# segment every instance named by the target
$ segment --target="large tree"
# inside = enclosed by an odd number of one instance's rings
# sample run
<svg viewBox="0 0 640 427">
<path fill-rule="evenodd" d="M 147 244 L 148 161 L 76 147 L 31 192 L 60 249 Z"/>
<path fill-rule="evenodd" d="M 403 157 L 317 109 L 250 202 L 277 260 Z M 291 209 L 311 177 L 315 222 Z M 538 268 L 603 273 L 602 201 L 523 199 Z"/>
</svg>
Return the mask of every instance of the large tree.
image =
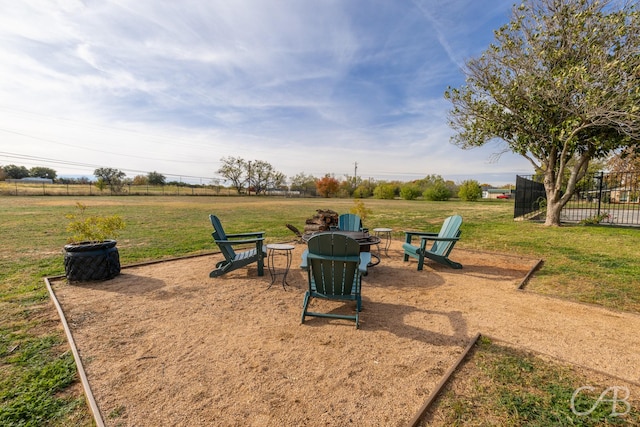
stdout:
<svg viewBox="0 0 640 427">
<path fill-rule="evenodd" d="M 227 180 L 231 181 L 231 186 L 241 195 L 246 180 L 245 175 L 248 166 L 246 161 L 243 158 L 230 156 L 221 158 L 221 165 L 217 172 L 219 174 Z"/>
<path fill-rule="evenodd" d="M 94 170 L 94 175 L 98 180 L 97 186 L 101 189 L 104 185 L 109 186 L 112 193 L 121 193 L 125 182 L 124 180 L 126 176 L 126 174 L 118 169 L 114 168 L 98 168 Z"/>
<path fill-rule="evenodd" d="M 162 186 L 166 184 L 166 177 L 162 174 L 158 172 L 155 171 L 147 173 L 147 177 L 148 183 L 151 185 L 158 185 Z"/>
<path fill-rule="evenodd" d="M 300 191 L 304 195 L 315 195 L 316 191 L 316 178 L 312 175 L 307 175 L 303 172 L 302 172 L 290 178 L 291 184 L 290 189 L 294 191 Z"/>
<path fill-rule="evenodd" d="M 48 179 L 55 180 L 57 176 L 57 172 L 53 169 L 45 167 L 32 167 L 29 171 L 29 175 L 32 177 L 43 178 Z"/>
<path fill-rule="evenodd" d="M 221 157 L 221 165 L 217 172 L 232 183 L 232 185 L 240 195 L 246 186 L 249 192 L 253 190 L 256 194 L 265 193 L 267 189 L 272 188 L 281 187 L 284 183 L 286 179 L 285 175 L 275 170 L 271 164 L 265 161 L 259 160 L 247 161 L 241 157 Z"/>
<path fill-rule="evenodd" d="M 506 142 L 508 149 L 523 156 L 532 164 L 536 173 L 543 176 L 547 199 L 546 225 L 560 225 L 560 210 L 575 192 L 576 184 L 586 174 L 590 159 L 603 159 L 615 150 L 627 147 L 638 150 L 640 138 L 640 13 L 636 2 L 615 3 L 607 0 L 529 0 L 514 8 L 512 21 L 495 32 L 495 41 L 480 57 L 469 60 L 466 65 L 466 85 L 456 89 L 449 88 L 444 95 L 454 104 L 450 114 L 451 124 L 457 133 L 452 140 L 463 148 L 479 146 L 496 139 Z M 562 181 L 568 169 L 569 180 Z"/>
<path fill-rule="evenodd" d="M 29 170 L 24 166 L 19 166 L 12 164 L 2 167 L 7 179 L 20 179 L 24 178 L 29 177 Z"/>
<path fill-rule="evenodd" d="M 318 193 L 323 197 L 328 198 L 336 194 L 340 186 L 340 182 L 333 176 L 327 173 L 324 177 L 316 180 L 316 188 Z"/>
<path fill-rule="evenodd" d="M 272 179 L 276 172 L 271 164 L 265 161 L 256 160 L 252 162 L 248 162 L 250 168 L 248 177 L 249 179 L 249 188 L 253 190 L 256 194 L 265 193 L 269 186 L 273 184 Z"/>
</svg>

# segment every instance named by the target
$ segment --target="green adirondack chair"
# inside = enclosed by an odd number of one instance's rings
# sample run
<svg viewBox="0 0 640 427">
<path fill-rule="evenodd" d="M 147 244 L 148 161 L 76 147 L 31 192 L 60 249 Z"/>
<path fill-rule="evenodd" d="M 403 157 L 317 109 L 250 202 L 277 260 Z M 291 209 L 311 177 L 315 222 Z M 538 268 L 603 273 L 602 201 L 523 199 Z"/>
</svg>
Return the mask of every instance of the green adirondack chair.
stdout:
<svg viewBox="0 0 640 427">
<path fill-rule="evenodd" d="M 306 258 L 309 287 L 304 296 L 301 323 L 304 323 L 307 316 L 344 319 L 355 321 L 356 328 L 359 328 L 359 314 L 362 305 L 361 298 L 361 273 L 359 268 L 360 260 L 360 251 L 359 244 L 353 239 L 343 235 L 331 233 L 324 233 L 312 237 L 308 242 L 308 252 Z M 356 302 L 356 311 L 354 315 L 314 312 L 308 311 L 310 301 L 314 298 Z"/>
<path fill-rule="evenodd" d="M 229 272 L 256 262 L 258 267 L 258 276 L 264 276 L 264 258 L 266 255 L 266 246 L 263 246 L 264 236 L 264 231 L 246 233 L 226 234 L 218 217 L 214 215 L 209 215 L 210 220 L 214 229 L 212 235 L 215 242 L 219 247 L 221 252 L 225 259 L 216 264 L 216 269 L 210 272 L 210 277 L 217 277 Z M 241 252 L 234 251 L 233 245 L 246 245 L 254 243 L 255 247 Z"/>
<path fill-rule="evenodd" d="M 440 229 L 439 233 L 421 232 L 405 231 L 406 240 L 403 245 L 404 255 L 404 262 L 408 261 L 410 257 L 416 258 L 418 262 L 417 270 L 422 270 L 425 258 L 430 259 L 455 269 L 461 269 L 462 265 L 449 259 L 449 256 L 455 244 L 459 239 L 461 234 L 460 227 L 462 223 L 462 217 L 458 215 L 454 215 L 445 219 Z M 412 245 L 412 239 L 414 236 L 420 238 L 420 245 L 416 246 Z M 433 242 L 430 248 L 426 248 L 429 241 Z"/>
<path fill-rule="evenodd" d="M 339 216 L 338 225 L 339 230 L 348 231 L 362 231 L 362 222 L 360 216 L 353 214 L 343 214 Z"/>
</svg>

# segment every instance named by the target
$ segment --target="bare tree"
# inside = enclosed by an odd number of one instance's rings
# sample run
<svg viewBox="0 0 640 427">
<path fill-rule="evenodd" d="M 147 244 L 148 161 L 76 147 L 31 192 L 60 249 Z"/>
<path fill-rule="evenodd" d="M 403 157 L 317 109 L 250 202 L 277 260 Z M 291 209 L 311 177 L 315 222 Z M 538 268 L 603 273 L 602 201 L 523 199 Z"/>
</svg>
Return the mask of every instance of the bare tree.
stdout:
<svg viewBox="0 0 640 427">
<path fill-rule="evenodd" d="M 246 161 L 239 157 L 232 157 L 230 156 L 221 158 L 222 165 L 220 167 L 216 172 L 231 182 L 232 187 L 235 188 L 239 195 L 241 194 L 246 180 L 245 175 L 248 165 Z"/>
</svg>

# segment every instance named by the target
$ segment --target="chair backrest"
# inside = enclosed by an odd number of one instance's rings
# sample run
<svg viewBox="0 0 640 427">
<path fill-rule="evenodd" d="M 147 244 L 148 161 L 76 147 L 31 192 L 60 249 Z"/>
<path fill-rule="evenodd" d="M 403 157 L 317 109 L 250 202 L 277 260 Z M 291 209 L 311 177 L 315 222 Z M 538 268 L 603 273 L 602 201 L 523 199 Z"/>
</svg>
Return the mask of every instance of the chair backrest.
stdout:
<svg viewBox="0 0 640 427">
<path fill-rule="evenodd" d="M 361 231 L 362 225 L 361 218 L 356 214 L 343 214 L 339 216 L 338 229 L 345 231 Z"/>
<path fill-rule="evenodd" d="M 315 286 L 315 291 L 328 297 L 333 296 L 339 297 L 359 293 L 359 289 L 354 289 L 354 283 L 357 287 L 359 283 L 358 277 L 359 273 L 358 267 L 360 260 L 360 247 L 357 241 L 349 237 L 333 233 L 321 233 L 312 237 L 308 242 L 308 259 L 310 286 L 312 279 Z"/>
<path fill-rule="evenodd" d="M 218 217 L 214 215 L 209 215 L 210 220 L 215 231 L 212 234 L 214 240 L 218 245 L 222 254 L 226 260 L 230 261 L 234 259 L 236 255 L 235 252 L 230 244 L 220 244 L 219 241 L 223 241 L 227 240 L 227 237 L 222 226 Z"/>
<path fill-rule="evenodd" d="M 452 238 L 459 237 L 461 232 L 460 227 L 462 223 L 462 217 L 459 215 L 454 215 L 445 219 L 439 232 L 438 237 L 445 238 Z M 448 256 L 456 242 L 454 241 L 435 241 L 430 251 L 435 254 L 443 256 Z"/>
</svg>

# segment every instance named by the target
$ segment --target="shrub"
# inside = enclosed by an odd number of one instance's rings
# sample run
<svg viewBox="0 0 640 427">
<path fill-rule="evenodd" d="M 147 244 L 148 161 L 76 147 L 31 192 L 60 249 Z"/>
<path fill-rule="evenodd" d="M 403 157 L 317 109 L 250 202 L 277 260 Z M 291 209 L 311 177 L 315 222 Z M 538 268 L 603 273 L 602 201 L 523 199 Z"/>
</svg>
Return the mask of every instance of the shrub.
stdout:
<svg viewBox="0 0 640 427">
<path fill-rule="evenodd" d="M 405 200 L 414 200 L 420 196 L 422 192 L 417 184 L 409 183 L 402 186 L 400 190 L 400 197 Z"/>
<path fill-rule="evenodd" d="M 119 215 L 108 216 L 96 215 L 86 215 L 87 206 L 78 202 L 76 204 L 77 212 L 65 215 L 70 221 L 66 228 L 68 232 L 73 234 L 68 239 L 69 243 L 91 242 L 94 243 L 117 238 L 120 230 L 124 229 L 126 225 Z"/>
<path fill-rule="evenodd" d="M 482 197 L 482 190 L 479 184 L 476 180 L 466 180 L 462 182 L 459 188 L 458 195 L 463 201 L 475 201 Z"/>
<path fill-rule="evenodd" d="M 372 213 L 372 210 L 365 207 L 365 205 L 363 201 L 358 199 L 354 201 L 354 206 L 350 209 L 350 213 L 358 215 L 363 221 Z"/>
<path fill-rule="evenodd" d="M 444 201 L 448 200 L 451 196 L 451 191 L 447 187 L 444 182 L 438 181 L 426 190 L 424 191 L 423 196 L 424 200 L 435 201 Z"/>
<path fill-rule="evenodd" d="M 394 199 L 395 195 L 395 186 L 391 184 L 379 184 L 374 190 L 373 194 L 375 199 Z"/>
</svg>

